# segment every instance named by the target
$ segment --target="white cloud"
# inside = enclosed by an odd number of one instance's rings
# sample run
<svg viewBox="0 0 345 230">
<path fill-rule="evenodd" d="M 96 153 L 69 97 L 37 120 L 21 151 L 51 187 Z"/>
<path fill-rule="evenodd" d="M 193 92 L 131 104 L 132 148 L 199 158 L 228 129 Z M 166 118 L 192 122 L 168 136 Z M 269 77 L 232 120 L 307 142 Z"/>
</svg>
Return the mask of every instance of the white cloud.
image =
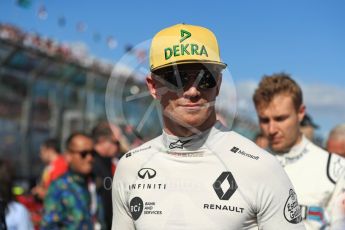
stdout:
<svg viewBox="0 0 345 230">
<path fill-rule="evenodd" d="M 331 129 L 338 124 L 345 122 L 345 90 L 341 87 L 330 85 L 318 85 L 314 84 L 310 85 L 306 84 L 302 84 L 302 88 L 304 93 L 305 103 L 307 107 L 307 111 L 312 115 L 314 119 L 321 127 L 320 133 L 325 137 L 326 137 Z"/>
<path fill-rule="evenodd" d="M 345 108 L 345 90 L 340 88 L 336 86 L 326 85 L 315 85 L 317 84 L 311 85 L 304 84 L 300 87 L 302 87 L 306 103 L 306 104 L 317 108 L 338 107 L 343 107 L 344 110 Z"/>
</svg>

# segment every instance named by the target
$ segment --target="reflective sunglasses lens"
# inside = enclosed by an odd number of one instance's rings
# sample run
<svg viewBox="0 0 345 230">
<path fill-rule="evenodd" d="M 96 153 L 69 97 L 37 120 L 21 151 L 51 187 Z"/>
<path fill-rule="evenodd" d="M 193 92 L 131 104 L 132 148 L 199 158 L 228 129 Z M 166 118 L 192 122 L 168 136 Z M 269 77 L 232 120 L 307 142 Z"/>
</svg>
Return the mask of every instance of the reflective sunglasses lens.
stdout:
<svg viewBox="0 0 345 230">
<path fill-rule="evenodd" d="M 214 88 L 216 85 L 217 84 L 215 78 L 211 73 L 207 71 L 201 79 L 198 85 L 199 88 L 202 89 L 207 89 Z"/>
<path fill-rule="evenodd" d="M 182 71 L 170 71 L 163 74 L 162 73 L 163 79 L 169 84 L 165 84 L 168 88 L 177 90 L 182 89 L 184 89 L 190 82 L 191 84 L 191 78 L 195 80 L 194 81 L 200 77 L 200 74 L 202 74 L 201 78 L 197 86 L 201 89 L 208 89 L 212 88 L 216 86 L 216 81 L 214 75 L 210 71 L 206 70 L 202 70 L 198 73 L 194 72 Z M 196 79 L 195 77 L 191 76 L 196 76 Z"/>
<path fill-rule="evenodd" d="M 169 84 L 166 84 L 167 87 L 171 89 L 172 88 L 178 89 L 182 89 L 187 85 L 188 81 L 188 76 L 186 72 L 182 71 L 174 71 L 172 72 L 168 72 L 163 75 L 164 81 L 165 81 Z"/>
<path fill-rule="evenodd" d="M 174 74 L 171 72 L 172 73 L 168 73 L 164 75 L 164 81 L 169 84 L 164 84 L 168 86 L 168 88 L 171 88 L 171 86 L 176 87 L 177 87 L 178 83 L 177 85 L 177 80 Z"/>
</svg>

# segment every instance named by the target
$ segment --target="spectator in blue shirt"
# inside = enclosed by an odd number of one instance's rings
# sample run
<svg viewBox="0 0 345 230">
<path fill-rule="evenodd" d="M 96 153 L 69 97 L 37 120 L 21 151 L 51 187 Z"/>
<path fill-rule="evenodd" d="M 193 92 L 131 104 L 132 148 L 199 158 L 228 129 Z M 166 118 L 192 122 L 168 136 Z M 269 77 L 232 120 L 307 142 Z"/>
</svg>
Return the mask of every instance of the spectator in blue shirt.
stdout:
<svg viewBox="0 0 345 230">
<path fill-rule="evenodd" d="M 89 176 L 92 170 L 93 158 L 93 141 L 88 135 L 81 133 L 74 133 L 68 139 L 66 145 L 66 159 L 69 165 L 69 171 L 50 184 L 48 192 L 44 201 L 44 213 L 41 225 L 41 229 L 94 229 L 95 221 L 97 214 L 97 199 L 95 193 L 95 186 L 91 181 Z"/>
</svg>

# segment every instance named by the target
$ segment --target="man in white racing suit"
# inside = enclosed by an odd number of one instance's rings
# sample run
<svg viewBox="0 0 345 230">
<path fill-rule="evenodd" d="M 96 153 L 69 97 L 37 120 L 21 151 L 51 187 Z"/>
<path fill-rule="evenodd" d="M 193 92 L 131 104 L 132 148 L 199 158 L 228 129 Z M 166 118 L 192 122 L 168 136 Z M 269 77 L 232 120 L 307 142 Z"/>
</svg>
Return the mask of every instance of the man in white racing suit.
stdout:
<svg viewBox="0 0 345 230">
<path fill-rule="evenodd" d="M 285 73 L 281 73 L 270 76 L 264 76 L 254 94 L 253 99 L 257 112 L 262 133 L 268 138 L 271 152 L 275 155 L 287 173 L 296 191 L 301 207 L 301 211 L 304 222 L 307 229 L 322 229 L 330 226 L 335 220 L 339 213 L 334 206 L 334 201 L 342 192 L 340 188 L 335 191 L 335 185 L 344 169 L 345 163 L 343 159 L 337 155 L 329 153 L 314 144 L 305 137 L 300 131 L 300 123 L 305 113 L 305 107 L 302 102 L 302 92 L 298 84 Z M 345 188 L 343 182 L 340 182 L 339 187 Z"/>
<path fill-rule="evenodd" d="M 213 33 L 206 28 L 183 24 L 179 24 L 160 31 L 152 40 L 150 55 L 150 66 L 152 74 L 147 77 L 147 85 L 152 96 L 160 102 L 162 110 L 163 133 L 158 137 L 127 153 L 119 162 L 113 181 L 113 230 L 150 229 L 225 229 L 304 229 L 296 194 L 286 174 L 275 158 L 245 138 L 234 132 L 226 132 L 224 127 L 216 121 L 214 103 L 219 91 L 221 83 L 221 71 L 227 66 L 220 61 L 217 41 Z"/>
</svg>

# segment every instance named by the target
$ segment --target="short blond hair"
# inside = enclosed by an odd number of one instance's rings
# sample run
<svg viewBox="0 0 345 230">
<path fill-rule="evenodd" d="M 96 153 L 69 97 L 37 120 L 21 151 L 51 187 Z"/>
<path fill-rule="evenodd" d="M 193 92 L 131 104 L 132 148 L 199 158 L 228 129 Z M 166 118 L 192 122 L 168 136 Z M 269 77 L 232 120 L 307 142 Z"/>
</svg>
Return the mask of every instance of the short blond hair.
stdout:
<svg viewBox="0 0 345 230">
<path fill-rule="evenodd" d="M 291 75 L 281 72 L 283 73 L 278 73 L 270 75 L 264 75 L 258 87 L 255 91 L 253 97 L 253 101 L 256 108 L 263 106 L 267 106 L 273 99 L 276 95 L 286 94 L 292 97 L 293 103 L 296 111 L 299 109 L 303 102 L 303 98 L 302 91 L 298 84 L 289 76 Z"/>
</svg>

